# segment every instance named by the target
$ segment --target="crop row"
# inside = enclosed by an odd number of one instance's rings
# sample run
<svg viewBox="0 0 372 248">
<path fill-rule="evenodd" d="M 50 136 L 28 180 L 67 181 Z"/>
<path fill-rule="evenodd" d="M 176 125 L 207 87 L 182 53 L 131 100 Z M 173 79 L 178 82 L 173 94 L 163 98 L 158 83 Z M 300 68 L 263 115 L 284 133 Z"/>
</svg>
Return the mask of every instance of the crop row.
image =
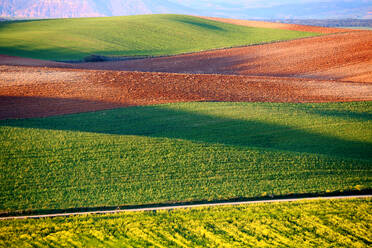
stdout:
<svg viewBox="0 0 372 248">
<path fill-rule="evenodd" d="M 339 200 L 307 201 L 287 203 L 263 204 L 257 204 L 244 206 L 203 208 L 167 211 L 124 213 L 119 214 L 79 216 L 64 218 L 0 221 L 0 247 L 7 247 L 332 247 L 370 247 L 372 241 L 370 233 L 370 224 L 372 220 L 371 199 L 357 199 L 353 200 Z"/>
</svg>

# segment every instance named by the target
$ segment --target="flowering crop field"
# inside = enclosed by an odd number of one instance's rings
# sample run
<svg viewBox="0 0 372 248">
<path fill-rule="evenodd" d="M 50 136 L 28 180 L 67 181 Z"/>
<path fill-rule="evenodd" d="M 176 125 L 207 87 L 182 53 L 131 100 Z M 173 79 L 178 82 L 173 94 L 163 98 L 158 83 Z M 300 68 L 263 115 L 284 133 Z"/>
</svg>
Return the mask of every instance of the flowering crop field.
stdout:
<svg viewBox="0 0 372 248">
<path fill-rule="evenodd" d="M 371 235 L 372 212 L 370 199 L 355 199 L 351 200 L 332 200 L 261 204 L 190 209 L 167 211 L 122 213 L 118 214 L 102 215 L 75 216 L 66 218 L 62 217 L 47 219 L 35 219 L 0 221 L 0 247 L 7 247 L 172 247 L 370 247 L 372 243 Z"/>
</svg>

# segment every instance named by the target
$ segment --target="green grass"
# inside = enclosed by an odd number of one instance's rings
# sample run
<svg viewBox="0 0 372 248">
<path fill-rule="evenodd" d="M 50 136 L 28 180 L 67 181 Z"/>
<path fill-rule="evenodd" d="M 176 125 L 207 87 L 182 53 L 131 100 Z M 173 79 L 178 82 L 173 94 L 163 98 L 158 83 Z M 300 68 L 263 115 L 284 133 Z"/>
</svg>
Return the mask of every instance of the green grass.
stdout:
<svg viewBox="0 0 372 248">
<path fill-rule="evenodd" d="M 4 54 L 50 60 L 79 60 L 90 54 L 111 55 L 168 55 L 220 48 L 299 38 L 312 36 L 320 34 L 275 29 L 253 28 L 240 26 L 207 20 L 189 16 L 177 15 L 145 15 L 141 16 L 112 17 L 44 20 L 6 22 L 0 22 L 0 54 Z"/>
<path fill-rule="evenodd" d="M 371 235 L 372 212 L 370 199 L 307 201 L 287 203 L 259 204 L 231 207 L 220 207 L 151 212 L 121 213 L 122 214 L 78 216 L 66 218 L 59 217 L 51 219 L 19 220 L 0 221 L 0 247 L 156 247 L 371 247 L 372 243 Z"/>
<path fill-rule="evenodd" d="M 11 120 L 0 120 L 0 211 L 55 209 L 158 203 L 255 197 L 266 195 L 286 195 L 296 193 L 315 193 L 353 189 L 371 189 L 372 163 L 372 102 L 356 102 L 350 103 L 298 104 L 262 103 L 183 103 L 127 108 L 46 118 Z"/>
</svg>

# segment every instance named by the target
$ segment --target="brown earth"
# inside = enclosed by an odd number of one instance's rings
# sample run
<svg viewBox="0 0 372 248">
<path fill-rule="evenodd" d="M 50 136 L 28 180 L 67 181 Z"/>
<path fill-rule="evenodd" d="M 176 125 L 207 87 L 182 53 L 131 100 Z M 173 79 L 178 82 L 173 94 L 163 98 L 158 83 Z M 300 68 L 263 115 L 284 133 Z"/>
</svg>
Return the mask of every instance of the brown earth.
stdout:
<svg viewBox="0 0 372 248">
<path fill-rule="evenodd" d="M 67 64 L 58 62 L 57 62 L 45 60 L 40 60 L 36 59 L 26 58 L 14 56 L 4 55 L 0 54 L 0 65 L 7 65 L 26 66 L 30 66 L 49 67 L 72 67 Z"/>
<path fill-rule="evenodd" d="M 125 61 L 90 63 L 70 64 L 0 55 L 0 119 L 38 117 L 107 109 L 125 106 L 144 105 L 174 102 L 199 101 L 321 102 L 334 101 L 372 101 L 372 31 L 357 31 L 269 44 L 211 51 L 167 57 Z M 128 71 L 145 71 L 143 72 L 126 72 Z"/>
<path fill-rule="evenodd" d="M 334 79 L 342 81 L 367 82 L 372 82 L 372 31 L 361 31 L 357 32 L 342 33 L 317 37 L 260 45 L 195 53 L 175 56 L 124 61 L 74 64 L 75 68 L 156 72 L 184 73 L 205 74 L 220 74 L 266 76 L 297 77 L 305 77 L 321 79 Z"/>
<path fill-rule="evenodd" d="M 350 30 L 346 30 L 342 28 L 332 28 L 313 26 L 306 25 L 290 24 L 270 22 L 260 21 L 241 20 L 237 19 L 223 18 L 211 17 L 197 16 L 200 18 L 227 23 L 237 25 L 252 27 L 256 27 L 269 28 L 289 30 L 298 31 L 308 32 L 312 32 L 326 34 L 345 32 L 350 32 Z"/>
<path fill-rule="evenodd" d="M 39 117 L 99 110 L 128 106 L 176 102 L 201 101 L 290 102 L 312 102 L 372 100 L 372 83 L 354 83 L 309 79 L 302 79 L 279 77 L 242 76 L 224 75 L 205 75 L 133 72 L 81 70 L 75 69 L 5 66 L 0 66 L 0 119 Z"/>
<path fill-rule="evenodd" d="M 142 59 L 125 61 L 105 62 L 70 64 L 0 55 L 0 64 L 7 65 L 46 66 L 51 67 L 74 68 L 100 70 L 111 70 L 178 73 L 209 74 L 245 75 L 256 76 L 271 76 L 313 78 L 326 80 L 333 79 L 341 81 L 366 82 L 372 82 L 372 31 L 354 31 L 356 32 L 341 33 L 317 37 L 260 45 L 187 54 L 175 56 Z"/>
</svg>

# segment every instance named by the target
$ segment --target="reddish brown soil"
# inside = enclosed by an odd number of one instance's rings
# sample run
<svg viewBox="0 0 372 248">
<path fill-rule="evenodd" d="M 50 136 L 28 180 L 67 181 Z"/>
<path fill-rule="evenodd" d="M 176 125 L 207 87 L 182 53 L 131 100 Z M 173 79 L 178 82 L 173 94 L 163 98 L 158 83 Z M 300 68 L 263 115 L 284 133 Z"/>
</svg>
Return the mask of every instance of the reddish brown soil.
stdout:
<svg viewBox="0 0 372 248">
<path fill-rule="evenodd" d="M 325 34 L 327 34 L 345 32 L 350 32 L 350 30 L 348 30 L 340 28 L 333 28 L 321 27 L 304 25 L 290 24 L 279 23 L 260 21 L 255 21 L 243 20 L 224 18 L 209 17 L 197 16 L 205 19 L 212 20 L 227 23 L 251 27 L 273 28 L 278 29 L 292 30 L 296 31 L 313 32 Z"/>
<path fill-rule="evenodd" d="M 359 31 L 358 32 L 340 33 L 324 36 L 262 45 L 211 51 L 168 57 L 115 62 L 70 64 L 0 55 L 0 119 L 36 117 L 100 110 L 126 106 L 156 104 L 161 103 L 195 101 L 232 101 L 297 102 L 356 101 L 372 101 L 372 31 Z M 125 71 L 145 71 L 143 72 L 123 72 Z"/>
<path fill-rule="evenodd" d="M 155 73 L 108 71 L 80 70 L 74 69 L 4 66 L 0 66 L 0 119 L 15 118 L 40 117 L 55 115 L 107 109 L 124 106 L 144 105 L 173 102 L 200 101 L 239 101 L 288 102 L 311 102 L 372 100 L 372 83 L 352 83 L 320 80 L 277 77 L 263 77 L 220 75 L 205 75 L 183 74 Z"/>
<path fill-rule="evenodd" d="M 195 53 L 175 56 L 125 61 L 71 64 L 6 56 L 0 56 L 0 65 L 18 65 L 41 66 L 88 69 L 101 70 L 111 70 L 178 73 L 243 75 L 258 76 L 272 76 L 312 78 L 328 80 L 333 79 L 341 81 L 366 82 L 372 82 L 372 31 L 354 31 L 356 32 L 343 33 L 276 43 Z"/>
<path fill-rule="evenodd" d="M 51 67 L 61 67 L 68 66 L 67 64 L 51 61 L 46 60 L 42 60 L 27 58 L 23 58 L 14 56 L 4 55 L 0 54 L 0 65 L 10 65 L 29 66 L 38 66 L 42 67 L 46 66 Z"/>
<path fill-rule="evenodd" d="M 181 73 L 210 74 L 219 74 L 267 76 L 298 77 L 306 77 L 322 79 L 336 79 L 342 81 L 367 82 L 372 82 L 372 31 L 358 31 L 360 32 L 342 33 L 318 37 L 246 47 L 210 51 L 176 56 L 146 59 L 114 62 L 88 63 L 73 65 L 76 67 L 90 69 L 120 70 L 133 71 L 162 72 Z"/>
</svg>

